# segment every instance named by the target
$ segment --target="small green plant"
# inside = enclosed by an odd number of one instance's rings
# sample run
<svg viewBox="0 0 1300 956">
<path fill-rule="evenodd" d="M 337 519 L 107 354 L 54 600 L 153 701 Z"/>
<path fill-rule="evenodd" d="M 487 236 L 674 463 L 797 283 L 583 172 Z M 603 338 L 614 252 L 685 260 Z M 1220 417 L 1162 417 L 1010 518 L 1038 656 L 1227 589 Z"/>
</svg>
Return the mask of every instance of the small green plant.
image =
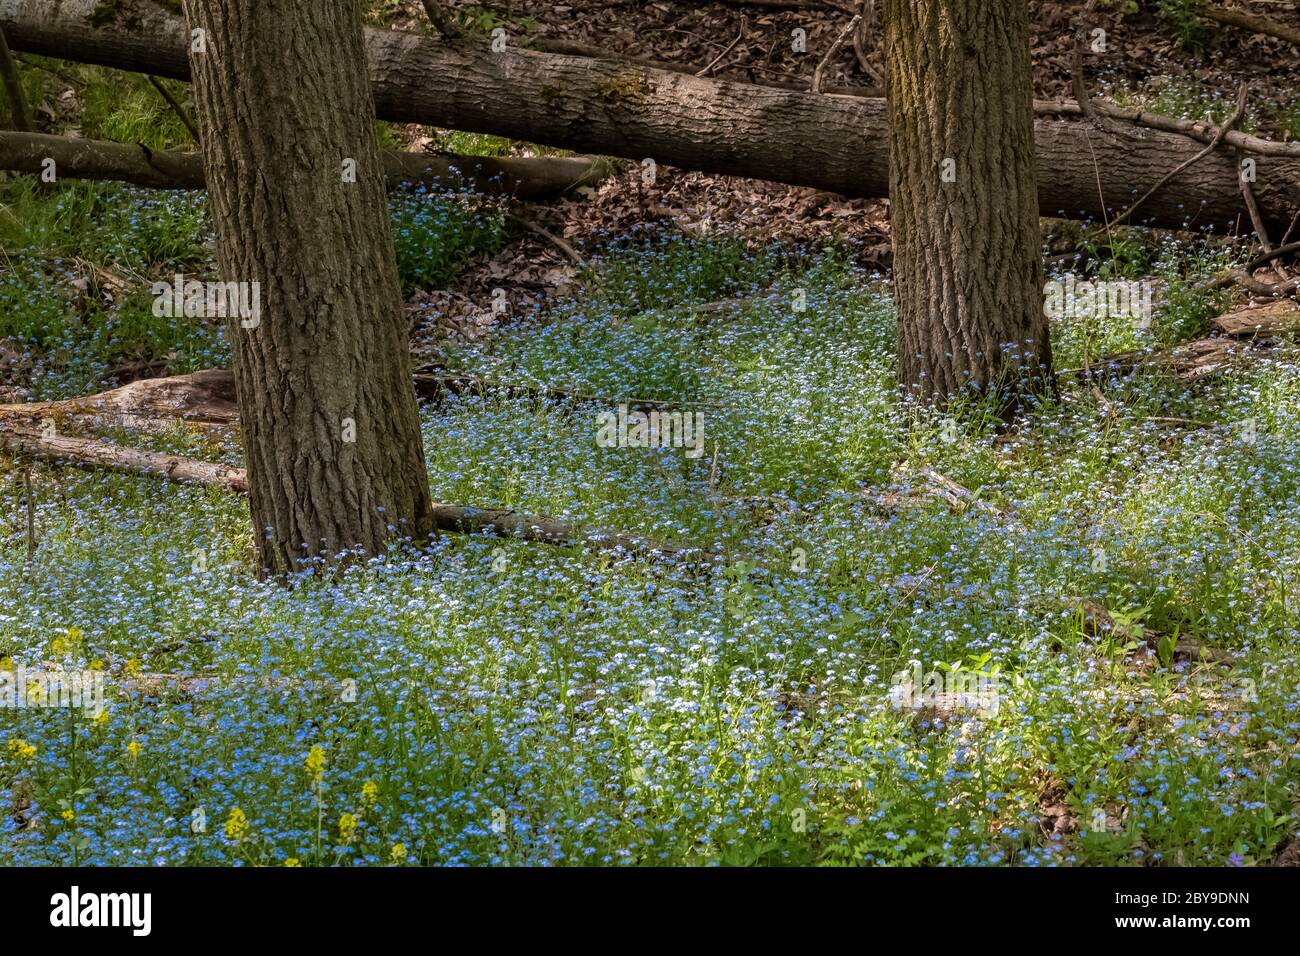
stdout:
<svg viewBox="0 0 1300 956">
<path fill-rule="evenodd" d="M 1203 5 L 1203 0 L 1159 0 L 1158 7 L 1160 15 L 1169 27 L 1172 34 L 1185 49 L 1194 52 L 1202 50 L 1206 45 L 1210 35 L 1200 15 Z"/>
</svg>

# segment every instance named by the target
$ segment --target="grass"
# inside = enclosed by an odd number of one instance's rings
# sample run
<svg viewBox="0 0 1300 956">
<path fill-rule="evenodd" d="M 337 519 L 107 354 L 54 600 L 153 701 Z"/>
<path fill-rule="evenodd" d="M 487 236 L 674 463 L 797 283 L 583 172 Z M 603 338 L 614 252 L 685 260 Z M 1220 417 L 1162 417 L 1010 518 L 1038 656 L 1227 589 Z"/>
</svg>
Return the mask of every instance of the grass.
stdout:
<svg viewBox="0 0 1300 956">
<path fill-rule="evenodd" d="M 70 182 L 50 192 L 28 176 L 0 183 L 0 344 L 20 358 L 19 383 L 32 400 L 56 399 L 94 392 L 143 373 L 180 374 L 229 361 L 220 322 L 153 317 L 151 287 L 156 280 L 171 282 L 177 273 L 198 277 L 213 276 L 214 237 L 204 193 L 142 191 L 113 184 Z M 500 203 L 461 192 L 409 186 L 393 191 L 389 200 L 399 275 L 406 290 L 447 287 L 476 255 L 495 253 L 505 240 L 505 209 Z"/>
<path fill-rule="evenodd" d="M 1103 396 L 1073 388 L 1001 438 L 978 407 L 955 419 L 900 404 L 893 385 L 894 322 L 887 281 L 834 250 L 789 250 L 643 234 L 615 244 L 585 272 L 575 297 L 505 328 L 488 349 L 460 351 L 464 370 L 608 395 L 706 402 L 707 455 L 595 445 L 597 403 L 573 405 L 496 395 L 451 397 L 422 414 L 434 498 L 517 507 L 615 530 L 719 544 L 724 556 L 715 567 L 460 536 L 404 545 L 333 580 L 306 573 L 289 586 L 258 581 L 248 565 L 248 515 L 243 499 L 145 478 L 33 468 L 36 554 L 28 561 L 20 468 L 0 473 L 0 656 L 15 665 L 104 669 L 111 707 L 98 718 L 67 710 L 0 710 L 0 864 L 529 864 L 1251 864 L 1267 862 L 1295 825 L 1300 691 L 1296 596 L 1300 532 L 1291 512 L 1300 487 L 1300 353 L 1288 346 L 1234 373 L 1193 384 L 1151 373 L 1111 378 Z M 1194 288 L 1220 261 L 1208 247 L 1152 243 L 1140 250 L 1097 246 L 1092 275 L 1152 274 L 1168 290 L 1148 331 L 1117 320 L 1066 318 L 1055 329 L 1059 365 L 1179 338 L 1217 306 Z M 890 707 L 891 676 L 914 665 L 998 677 L 997 713 Z M 64 298 L 15 292 L 5 315 L 21 335 L 57 340 L 73 322 Z M 1084 596 L 1163 635 L 1163 656 L 1145 656 L 1124 630 L 1095 635 L 1082 614 Z M 916 492 L 918 468 L 936 468 L 996 507 L 956 509 Z M 239 449 L 180 431 L 155 441 L 177 451 L 237 462 Z M 29 209 L 31 247 L 51 252 L 80 233 Z M 1175 643 L 1193 641 L 1232 653 L 1231 665 L 1188 662 Z M 118 254 L 139 265 L 167 247 L 126 237 Z M 103 201 L 130 223 L 145 199 L 117 193 Z M 701 313 L 691 306 L 726 299 L 734 307 Z"/>
<path fill-rule="evenodd" d="M 1204 0 L 1158 0 L 1157 6 L 1158 14 L 1173 37 L 1189 52 L 1196 53 L 1204 51 L 1212 42 L 1214 34 L 1201 15 L 1205 5 Z"/>
</svg>

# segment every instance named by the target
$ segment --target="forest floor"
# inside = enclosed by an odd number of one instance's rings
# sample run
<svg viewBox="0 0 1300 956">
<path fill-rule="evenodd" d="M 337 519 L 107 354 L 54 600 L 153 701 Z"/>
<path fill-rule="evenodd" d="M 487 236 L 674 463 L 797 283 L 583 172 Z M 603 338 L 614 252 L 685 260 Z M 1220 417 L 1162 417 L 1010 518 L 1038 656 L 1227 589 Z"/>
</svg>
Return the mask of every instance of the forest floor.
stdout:
<svg viewBox="0 0 1300 956">
<path fill-rule="evenodd" d="M 331 577 L 306 573 L 289 588 L 252 573 L 246 501 L 216 490 L 4 459 L 0 467 L 0 670 L 96 669 L 106 674 L 110 706 L 100 714 L 0 708 L 0 864 L 757 864 L 1258 865 L 1299 861 L 1300 726 L 1300 347 L 1287 335 L 1243 341 L 1217 364 L 1160 361 L 1235 304 L 1206 281 L 1249 257 L 1249 242 L 1055 225 L 1044 246 L 1057 276 L 1152 283 L 1152 318 L 1066 313 L 1052 327 L 1063 392 L 1007 431 L 976 405 L 950 417 L 906 406 L 897 397 L 884 206 L 671 170 L 649 189 L 624 172 L 592 193 L 520 212 L 572 240 L 583 262 L 520 230 L 503 203 L 461 193 L 402 191 L 391 198 L 394 232 L 418 362 L 441 370 L 607 398 L 579 401 L 531 398 L 492 388 L 423 405 L 425 445 L 434 499 L 554 515 L 594 528 L 710 546 L 711 561 L 442 535 Z M 135 378 L 225 366 L 229 355 L 216 322 L 152 316 L 151 281 L 211 271 L 211 231 L 202 196 L 73 183 L 51 192 L 17 177 L 0 183 L 0 372 L 9 402 L 84 395 Z M 81 80 L 62 107 L 57 77 L 24 75 L 88 135 L 177 146 L 186 134 L 144 81 L 63 65 Z M 600 447 L 600 415 L 635 397 L 704 416 L 699 453 L 693 448 Z M 179 426 L 164 434 L 109 433 L 123 442 L 238 464 L 237 436 Z M 901 676 L 957 689 L 958 698 L 900 699 Z M 455 133 L 458 149 L 518 148 Z M 504 316 L 488 308 L 492 287 L 509 293 Z M 384 127 L 395 140 L 448 134 Z"/>
</svg>

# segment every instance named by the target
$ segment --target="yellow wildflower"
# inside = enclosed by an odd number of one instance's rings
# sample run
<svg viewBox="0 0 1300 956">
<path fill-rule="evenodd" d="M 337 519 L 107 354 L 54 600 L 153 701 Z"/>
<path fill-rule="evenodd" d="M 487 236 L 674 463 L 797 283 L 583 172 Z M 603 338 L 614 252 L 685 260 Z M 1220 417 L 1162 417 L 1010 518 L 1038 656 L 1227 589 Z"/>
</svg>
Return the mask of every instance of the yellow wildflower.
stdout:
<svg viewBox="0 0 1300 956">
<path fill-rule="evenodd" d="M 133 678 L 139 675 L 142 671 L 142 666 L 139 660 L 135 658 L 131 658 L 124 664 L 124 670 L 127 677 Z"/>
<path fill-rule="evenodd" d="M 346 843 L 350 843 L 355 836 L 358 824 L 357 818 L 352 813 L 343 813 L 338 822 L 338 827 L 340 838 Z"/>
<path fill-rule="evenodd" d="M 76 817 L 75 811 L 69 808 L 64 810 L 60 813 L 60 817 L 66 822 L 70 823 L 74 821 Z"/>
<path fill-rule="evenodd" d="M 56 656 L 62 656 L 75 649 L 81 642 L 85 635 L 79 628 L 73 627 L 66 629 L 62 635 L 53 638 L 50 645 L 52 654 Z"/>
<path fill-rule="evenodd" d="M 33 758 L 37 752 L 37 747 L 17 738 L 9 740 L 8 749 L 11 754 L 21 760 L 27 760 Z"/>
<path fill-rule="evenodd" d="M 131 740 L 126 747 L 126 751 L 129 757 L 136 760 L 140 755 L 143 749 L 141 744 L 135 740 Z"/>
<path fill-rule="evenodd" d="M 378 794 L 378 785 L 373 781 L 368 781 L 362 785 L 361 795 L 363 805 L 368 806 L 372 806 L 376 803 Z"/>
<path fill-rule="evenodd" d="M 312 746 L 304 763 L 305 769 L 313 785 L 317 785 L 322 782 L 326 758 L 325 751 L 319 746 Z"/>
<path fill-rule="evenodd" d="M 111 719 L 109 709 L 106 707 L 97 712 L 93 718 L 93 722 L 96 726 L 101 727 L 105 726 L 109 721 Z"/>
<path fill-rule="evenodd" d="M 249 821 L 240 807 L 233 807 L 224 825 L 225 835 L 231 840 L 240 841 L 245 837 L 251 828 Z"/>
<path fill-rule="evenodd" d="M 392 865 L 400 865 L 405 862 L 407 855 L 407 849 L 403 843 L 396 843 L 390 848 L 389 861 Z"/>
<path fill-rule="evenodd" d="M 301 867 L 301 863 L 299 859 L 295 857 L 290 857 L 285 859 L 283 866 L 291 868 Z"/>
</svg>

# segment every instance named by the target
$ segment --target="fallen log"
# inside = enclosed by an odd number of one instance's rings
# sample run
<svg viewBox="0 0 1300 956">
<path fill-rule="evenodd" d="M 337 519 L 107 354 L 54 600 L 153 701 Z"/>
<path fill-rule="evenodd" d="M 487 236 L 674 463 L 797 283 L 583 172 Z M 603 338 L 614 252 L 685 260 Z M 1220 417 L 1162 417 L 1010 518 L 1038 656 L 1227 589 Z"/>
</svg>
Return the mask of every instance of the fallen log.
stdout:
<svg viewBox="0 0 1300 956">
<path fill-rule="evenodd" d="M 227 369 L 211 369 L 183 375 L 138 380 L 127 385 L 96 394 L 66 400 L 0 405 L 0 422 L 13 421 L 27 424 L 76 420 L 79 427 L 114 427 L 156 434 L 166 433 L 177 421 L 203 428 L 230 428 L 240 425 L 234 375 Z M 690 400 L 605 396 L 532 384 L 498 381 L 469 374 L 419 371 L 412 376 L 417 397 L 437 401 L 448 395 L 501 395 L 509 399 L 525 398 L 546 400 L 568 404 L 600 404 L 612 407 L 625 403 L 630 409 L 647 410 L 669 405 L 682 408 L 714 407 L 710 403 Z"/>
<path fill-rule="evenodd" d="M 497 53 L 471 41 L 455 44 L 403 32 L 370 30 L 365 40 L 379 117 L 482 132 L 588 152 L 654 161 L 687 169 L 789 183 L 851 196 L 882 197 L 889 193 L 887 115 L 884 100 L 783 90 L 602 60 L 513 49 Z M 1046 215 L 1098 219 L 1130 204 L 1137 195 L 1200 152 L 1187 135 L 1136 127 L 1122 136 L 1087 123 L 1039 119 L 1035 127 L 1040 210 Z M 0 23 L 15 50 L 182 79 L 188 78 L 188 32 L 181 20 L 142 0 L 117 0 L 112 17 L 91 19 L 99 0 L 9 0 L 0 7 Z M 1234 229 L 1247 212 L 1237 186 L 1237 161 L 1220 149 L 1175 175 L 1143 204 L 1142 221 L 1156 226 Z M 1281 234 L 1300 204 L 1300 158 L 1258 156 L 1255 193 L 1266 227 Z"/>
<path fill-rule="evenodd" d="M 1255 341 L 1300 332 L 1300 301 L 1285 298 L 1273 302 L 1240 307 L 1213 320 L 1213 334 L 1154 351 L 1133 351 L 1102 356 L 1086 368 L 1067 370 L 1062 375 L 1076 375 L 1086 379 L 1097 379 L 1142 368 L 1164 370 L 1188 382 L 1216 375 L 1241 365 L 1244 359 L 1259 352 L 1260 343 Z"/>
<path fill-rule="evenodd" d="M 1231 336 L 1267 336 L 1300 332 L 1300 302 L 1294 299 L 1281 299 L 1274 302 L 1244 307 L 1218 317 L 1213 322 L 1214 327 L 1224 334 Z"/>
<path fill-rule="evenodd" d="M 177 420 L 202 427 L 227 427 L 239 425 L 233 374 L 227 370 L 205 370 L 185 375 L 139 380 L 124 386 L 93 395 L 58 401 L 0 405 L 0 421 L 37 422 L 51 421 L 57 423 L 73 418 L 88 426 L 118 427 L 147 432 L 165 431 Z"/>
<path fill-rule="evenodd" d="M 144 187 L 168 189 L 201 189 L 206 184 L 200 154 L 175 151 L 153 151 L 142 145 L 127 145 L 106 141 L 75 139 L 43 134 L 0 131 L 0 169 L 40 175 L 48 159 L 54 160 L 56 174 L 62 178 L 121 181 Z M 387 151 L 381 155 L 389 188 L 405 183 L 438 183 L 446 186 L 467 185 L 488 195 L 506 195 L 526 200 L 554 198 L 580 186 L 597 184 L 610 170 L 610 163 L 587 157 L 560 158 L 542 157 L 478 157 Z"/>
<path fill-rule="evenodd" d="M 1251 14 L 1241 10 L 1206 6 L 1198 11 L 1199 15 L 1214 22 L 1282 39 L 1300 47 L 1300 29 L 1288 25 L 1275 20 Z"/>
<path fill-rule="evenodd" d="M 1062 375 L 1076 375 L 1087 380 L 1106 379 L 1118 374 L 1125 374 L 1141 368 L 1166 371 L 1184 381 L 1193 381 L 1216 375 L 1239 366 L 1251 350 L 1248 344 L 1228 336 L 1208 336 L 1156 351 L 1133 351 L 1100 357 L 1088 367 L 1064 371 Z"/>
<path fill-rule="evenodd" d="M 199 424 L 237 425 L 233 374 L 224 370 L 210 370 L 183 376 L 141 381 L 96 395 L 56 402 L 0 406 L 0 450 L 53 463 L 164 477 L 179 483 L 215 487 L 227 492 L 248 493 L 245 469 L 88 438 L 64 436 L 50 430 L 46 423 L 87 415 L 97 421 L 134 427 L 150 421 L 178 420 Z M 645 536 L 583 529 L 562 520 L 504 509 L 434 502 L 435 528 L 450 533 L 481 533 L 548 544 L 588 546 L 598 550 L 621 550 L 705 558 L 712 552 L 694 545 L 656 541 Z"/>
<path fill-rule="evenodd" d="M 249 488 L 245 469 L 116 444 L 102 440 L 44 434 L 38 427 L 8 423 L 0 425 L 0 450 L 53 463 L 166 478 L 176 482 L 217 488 L 223 491 L 246 494 Z M 588 530 L 557 519 L 510 510 L 435 502 L 433 506 L 435 528 L 450 533 L 485 534 L 555 545 L 576 545 L 602 550 L 617 550 L 706 557 L 710 550 L 692 545 L 662 542 L 639 535 Z"/>
<path fill-rule="evenodd" d="M 232 492 L 247 493 L 248 485 L 244 469 L 136 448 L 117 445 L 107 441 L 50 434 L 33 425 L 9 422 L 0 426 L 0 450 L 32 458 L 118 472 L 146 474 L 170 479 L 179 483 L 205 485 Z"/>
</svg>

